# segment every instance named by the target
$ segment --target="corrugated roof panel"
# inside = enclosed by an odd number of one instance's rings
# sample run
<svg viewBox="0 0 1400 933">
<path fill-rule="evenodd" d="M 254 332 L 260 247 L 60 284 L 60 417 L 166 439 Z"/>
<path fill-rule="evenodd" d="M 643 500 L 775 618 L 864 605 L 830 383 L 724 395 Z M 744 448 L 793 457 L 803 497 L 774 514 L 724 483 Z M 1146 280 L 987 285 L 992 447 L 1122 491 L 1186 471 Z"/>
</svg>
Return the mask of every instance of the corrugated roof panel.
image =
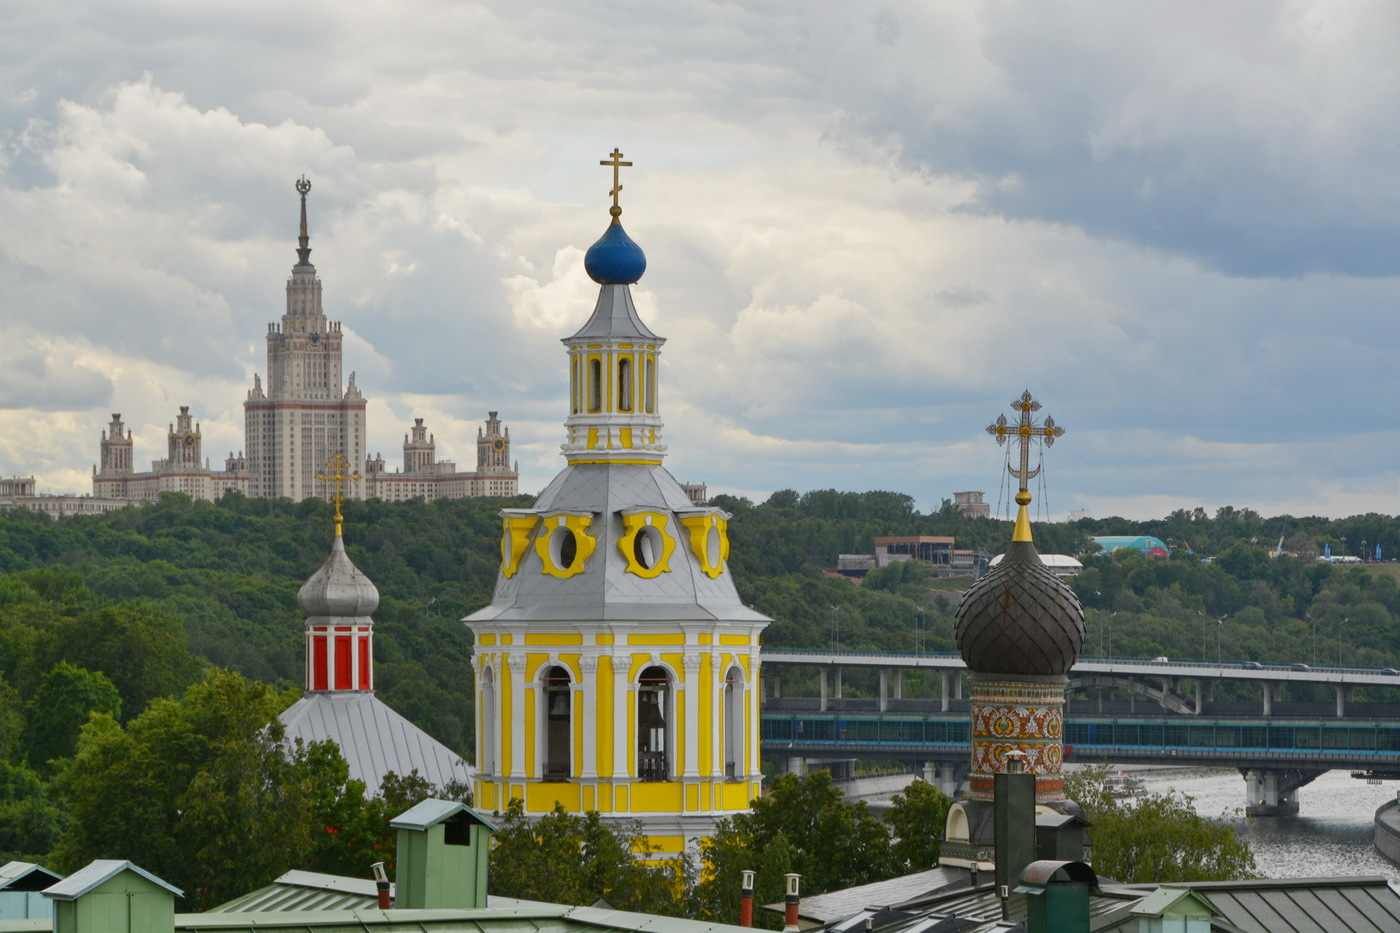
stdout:
<svg viewBox="0 0 1400 933">
<path fill-rule="evenodd" d="M 404 776 L 416 769 L 421 776 L 440 788 L 453 781 L 470 782 L 473 772 L 461 757 L 419 729 L 372 694 L 358 693 L 310 693 L 280 715 L 288 738 L 309 741 L 333 740 L 337 743 L 349 767 L 351 776 L 364 782 L 370 795 L 378 793 L 384 773 L 391 771 Z"/>
</svg>

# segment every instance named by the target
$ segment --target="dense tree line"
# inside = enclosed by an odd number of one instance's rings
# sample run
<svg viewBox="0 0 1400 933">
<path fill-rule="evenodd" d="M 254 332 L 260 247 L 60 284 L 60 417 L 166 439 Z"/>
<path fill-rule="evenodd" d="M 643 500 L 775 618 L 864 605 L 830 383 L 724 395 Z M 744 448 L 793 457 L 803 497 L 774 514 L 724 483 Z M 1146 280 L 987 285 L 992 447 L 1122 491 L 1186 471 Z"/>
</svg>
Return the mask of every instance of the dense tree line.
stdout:
<svg viewBox="0 0 1400 933">
<path fill-rule="evenodd" d="M 274 755 L 276 713 L 300 692 L 304 651 L 296 590 L 325 558 L 331 540 L 330 506 L 314 499 L 297 504 L 229 496 L 215 504 L 169 494 L 158 503 L 56 521 L 19 510 L 0 513 L 0 857 L 49 857 L 70 868 L 85 858 L 142 853 L 153 869 L 215 901 L 223 877 L 243 891 L 283 864 L 261 848 L 245 851 L 229 840 L 265 845 L 271 828 L 292 819 L 323 833 L 282 847 L 299 866 L 353 869 L 384 845 L 383 816 L 429 791 L 410 775 L 375 802 L 347 779 L 335 749 L 303 748 L 290 757 Z M 1394 666 L 1400 592 L 1389 565 L 1340 566 L 1317 562 L 1319 552 L 1400 554 L 1400 521 L 1375 514 L 1341 520 L 1262 518 L 1248 509 L 1220 509 L 1214 516 L 1182 510 L 1154 523 L 1111 519 L 1035 527 L 1040 550 L 1081 555 L 1086 569 L 1072 582 L 1088 613 L 1088 653 L 1297 661 Z M 743 600 L 775 619 L 764 636 L 768 646 L 950 651 L 957 585 L 917 563 L 893 564 L 855 582 L 831 573 L 838 553 L 870 553 L 877 534 L 953 534 L 961 548 L 999 552 L 1010 538 L 1009 522 L 965 516 L 946 502 L 923 514 L 901 493 L 778 492 L 763 503 L 718 496 L 731 513 L 732 569 Z M 489 602 L 497 574 L 500 507 L 529 505 L 518 499 L 347 503 L 347 549 L 382 592 L 375 643 L 378 689 L 385 700 L 450 746 L 466 754 L 473 742 L 471 637 L 458 619 Z M 782 780 L 752 814 L 730 821 L 701 854 L 706 868 L 656 884 L 616 863 L 573 878 L 571 891 L 672 892 L 679 909 L 698 916 L 728 917 L 735 906 L 732 872 L 762 863 L 761 897 L 788 866 L 809 876 L 808 889 L 842 886 L 927 863 L 930 834 L 897 823 L 906 810 L 938 826 L 940 801 L 918 785 L 887 820 L 834 806 L 828 787 Z M 557 846 L 614 855 L 636 841 L 562 815 Z M 1150 560 L 1136 553 L 1094 554 L 1093 535 L 1153 534 L 1175 545 L 1172 560 Z M 837 837 L 870 856 L 859 864 L 806 856 Z M 144 838 L 110 821 L 132 799 L 154 809 L 139 821 Z M 242 715 L 212 715 L 218 697 L 243 704 Z M 876 690 L 855 672 L 845 682 L 851 696 Z M 271 800 L 257 788 L 284 784 L 298 791 Z M 937 688 L 908 676 L 906 694 Z M 542 840 L 506 815 L 518 838 Z"/>
</svg>

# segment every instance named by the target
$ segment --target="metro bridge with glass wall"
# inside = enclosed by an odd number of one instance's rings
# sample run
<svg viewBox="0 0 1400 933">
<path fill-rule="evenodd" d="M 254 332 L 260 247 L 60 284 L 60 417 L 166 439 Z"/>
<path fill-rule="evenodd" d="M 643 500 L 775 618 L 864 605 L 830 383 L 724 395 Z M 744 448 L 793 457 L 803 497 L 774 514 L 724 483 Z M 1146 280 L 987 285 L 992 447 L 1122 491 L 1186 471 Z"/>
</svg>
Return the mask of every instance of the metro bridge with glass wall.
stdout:
<svg viewBox="0 0 1400 933">
<path fill-rule="evenodd" d="M 1237 767 L 1246 778 L 1247 810 L 1258 815 L 1297 812 L 1296 789 L 1329 770 L 1345 769 L 1374 778 L 1400 776 L 1400 676 L 1389 669 L 1333 668 L 1236 662 L 1085 658 L 1071 670 L 1065 729 L 1066 761 Z M 969 750 L 969 715 L 962 688 L 965 669 L 957 655 L 906 656 L 883 653 L 765 651 L 764 656 L 766 691 L 762 724 L 763 755 L 801 772 L 816 763 L 840 771 L 856 759 L 898 761 L 921 766 L 925 777 L 951 794 L 965 781 Z M 939 697 L 906 699 L 902 693 L 903 673 L 911 668 L 931 669 L 941 680 Z M 842 670 L 861 667 L 879 668 L 877 697 L 843 697 Z M 815 667 L 820 675 L 818 696 L 782 696 L 783 671 L 796 667 Z M 1227 681 L 1243 682 L 1258 701 L 1216 701 L 1216 686 Z M 1328 701 L 1292 699 L 1321 690 Z M 1357 689 L 1369 691 L 1368 702 L 1356 702 Z"/>
</svg>

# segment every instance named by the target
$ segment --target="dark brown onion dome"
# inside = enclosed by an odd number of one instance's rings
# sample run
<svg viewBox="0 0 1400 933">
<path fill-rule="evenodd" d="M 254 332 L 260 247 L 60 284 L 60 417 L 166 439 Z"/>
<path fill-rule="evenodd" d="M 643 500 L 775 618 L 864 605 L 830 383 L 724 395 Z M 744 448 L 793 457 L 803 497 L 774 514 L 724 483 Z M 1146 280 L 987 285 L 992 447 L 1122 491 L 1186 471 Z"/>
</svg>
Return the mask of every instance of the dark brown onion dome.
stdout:
<svg viewBox="0 0 1400 933">
<path fill-rule="evenodd" d="M 1083 610 L 1075 592 L 1044 565 L 1031 541 L 1014 541 L 1000 563 L 966 592 L 956 614 L 955 636 L 963 658 L 970 671 L 977 673 L 1021 675 L 1056 675 L 1068 672 L 1081 650 L 1085 635 Z"/>
</svg>

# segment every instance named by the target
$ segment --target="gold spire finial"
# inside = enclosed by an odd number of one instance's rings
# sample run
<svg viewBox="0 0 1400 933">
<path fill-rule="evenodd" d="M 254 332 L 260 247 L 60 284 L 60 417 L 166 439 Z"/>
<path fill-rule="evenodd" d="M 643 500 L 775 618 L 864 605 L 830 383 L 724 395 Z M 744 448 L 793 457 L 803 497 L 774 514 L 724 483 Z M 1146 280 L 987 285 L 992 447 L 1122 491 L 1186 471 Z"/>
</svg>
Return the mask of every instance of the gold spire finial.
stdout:
<svg viewBox="0 0 1400 933">
<path fill-rule="evenodd" d="M 334 492 L 330 499 L 335 507 L 334 521 L 335 525 L 335 537 L 340 538 L 343 532 L 343 518 L 341 507 L 344 500 L 342 489 L 344 483 L 358 483 L 361 478 L 359 472 L 347 473 L 349 463 L 341 453 L 337 453 L 326 463 L 325 472 L 317 474 L 316 479 L 320 482 L 334 482 Z"/>
<path fill-rule="evenodd" d="M 623 154 L 615 147 L 608 160 L 602 160 L 599 164 L 605 166 L 611 166 L 613 170 L 613 186 L 610 192 L 613 202 L 610 212 L 613 224 L 618 224 L 621 211 L 618 196 L 623 187 L 620 183 L 619 171 L 621 167 L 630 167 L 634 164 L 629 161 L 621 161 Z"/>
<path fill-rule="evenodd" d="M 1018 505 L 1018 514 L 1012 542 L 1032 541 L 1027 507 L 1032 500 L 1028 490 L 1028 481 L 1040 473 L 1041 467 L 1030 469 L 1030 447 L 1038 438 L 1047 447 L 1053 446 L 1055 439 L 1065 433 L 1063 428 L 1056 425 L 1053 418 L 1047 416 L 1043 423 L 1037 423 L 1032 414 L 1042 408 L 1026 389 L 1019 399 L 1013 400 L 1011 407 L 1020 414 L 1016 423 L 1009 422 L 1005 415 L 1000 415 L 995 423 L 987 427 L 986 431 L 996 437 L 999 446 L 1006 443 L 1009 438 L 1020 445 L 1019 469 L 1008 464 L 1008 472 L 1019 480 L 1019 489 L 1015 499 Z"/>
</svg>

